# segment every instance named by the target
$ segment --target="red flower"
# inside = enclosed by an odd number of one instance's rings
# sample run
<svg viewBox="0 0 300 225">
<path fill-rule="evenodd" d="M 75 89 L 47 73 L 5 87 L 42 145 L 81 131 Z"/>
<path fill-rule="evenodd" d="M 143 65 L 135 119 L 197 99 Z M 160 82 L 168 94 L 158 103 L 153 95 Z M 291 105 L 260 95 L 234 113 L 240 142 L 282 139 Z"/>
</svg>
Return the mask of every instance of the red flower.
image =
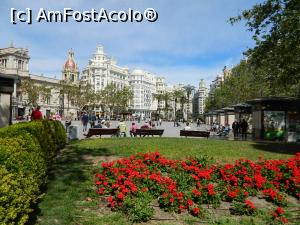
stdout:
<svg viewBox="0 0 300 225">
<path fill-rule="evenodd" d="M 193 208 L 192 213 L 193 215 L 197 216 L 199 213 L 199 209 L 200 208 L 197 207 Z"/>
<path fill-rule="evenodd" d="M 124 199 L 124 195 L 121 191 L 117 196 L 117 197 L 119 200 L 123 200 Z"/>
<path fill-rule="evenodd" d="M 215 195 L 214 186 L 213 184 L 209 184 L 207 185 L 208 195 L 212 196 Z"/>
<path fill-rule="evenodd" d="M 148 190 L 147 186 L 146 188 L 145 186 L 143 189 L 142 187 L 142 192 L 147 192 Z"/>
<path fill-rule="evenodd" d="M 283 210 L 281 207 L 277 207 L 276 211 L 279 215 L 283 214 L 284 211 Z"/>
<path fill-rule="evenodd" d="M 197 189 L 193 189 L 192 192 L 194 195 L 194 196 L 199 197 L 201 196 L 201 191 L 200 193 Z"/>
<path fill-rule="evenodd" d="M 255 209 L 255 207 L 253 203 L 249 200 L 246 199 L 245 202 L 246 205 L 252 209 Z"/>
<path fill-rule="evenodd" d="M 105 189 L 106 188 L 99 188 L 97 193 L 100 195 L 102 195 L 104 193 Z"/>
<path fill-rule="evenodd" d="M 193 201 L 190 199 L 188 200 L 187 201 L 188 205 L 191 206 L 193 205 Z"/>
</svg>

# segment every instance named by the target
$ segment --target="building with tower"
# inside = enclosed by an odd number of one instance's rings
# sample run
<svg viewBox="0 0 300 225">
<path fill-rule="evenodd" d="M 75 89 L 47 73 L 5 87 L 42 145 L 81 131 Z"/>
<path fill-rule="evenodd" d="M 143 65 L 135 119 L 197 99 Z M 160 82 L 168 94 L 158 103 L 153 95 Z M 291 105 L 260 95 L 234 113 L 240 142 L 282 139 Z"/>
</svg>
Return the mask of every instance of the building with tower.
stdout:
<svg viewBox="0 0 300 225">
<path fill-rule="evenodd" d="M 205 103 L 206 99 L 208 96 L 208 90 L 205 85 L 204 79 L 201 79 L 199 83 L 199 86 L 194 95 L 193 100 L 193 112 L 194 118 L 200 117 L 199 116 L 204 114 L 205 110 Z"/>
<path fill-rule="evenodd" d="M 62 113 L 64 110 L 64 105 L 68 105 L 67 112 L 76 116 L 78 109 L 70 103 L 69 104 L 66 96 L 62 96 L 61 91 L 61 80 L 42 75 L 31 74 L 29 71 L 29 62 L 30 58 L 28 49 L 14 47 L 12 43 L 8 48 L 4 48 L 0 49 L 0 78 L 1 82 L 0 89 L 0 102 L 1 106 L 0 117 L 1 117 L 0 126 L 3 126 L 8 123 L 17 118 L 24 117 L 31 114 L 31 110 L 36 105 L 40 105 L 43 116 L 48 117 L 59 112 Z M 71 50 L 67 59 L 63 66 L 62 75 L 62 79 L 70 81 L 73 84 L 79 81 L 79 70 L 74 58 L 74 52 Z M 30 104 L 28 93 L 23 91 L 21 83 L 27 80 L 35 87 L 46 87 L 49 91 L 47 98 L 40 92 L 37 97 L 37 101 L 34 106 L 31 102 Z"/>
<path fill-rule="evenodd" d="M 76 62 L 75 61 L 74 57 L 74 53 L 72 49 L 71 49 L 68 54 L 68 58 L 66 62 L 64 63 L 62 73 L 62 80 L 67 81 L 73 83 L 78 83 L 79 81 L 79 70 Z"/>
</svg>

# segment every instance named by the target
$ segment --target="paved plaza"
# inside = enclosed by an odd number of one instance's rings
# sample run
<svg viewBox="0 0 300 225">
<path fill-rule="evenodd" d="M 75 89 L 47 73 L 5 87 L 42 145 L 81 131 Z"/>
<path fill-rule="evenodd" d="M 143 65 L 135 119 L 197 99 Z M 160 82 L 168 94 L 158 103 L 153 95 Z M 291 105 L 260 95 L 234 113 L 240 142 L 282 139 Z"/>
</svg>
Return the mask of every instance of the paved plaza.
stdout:
<svg viewBox="0 0 300 225">
<path fill-rule="evenodd" d="M 161 126 L 157 126 L 155 123 L 157 129 L 164 129 L 164 132 L 163 137 L 181 137 L 179 136 L 180 130 L 181 130 L 185 127 L 185 123 L 178 123 L 181 125 L 177 127 L 174 127 L 174 122 L 167 122 L 163 121 Z M 79 137 L 79 139 L 83 139 L 85 138 L 84 134 L 88 133 L 87 132 L 83 132 L 83 127 L 81 121 L 72 121 L 72 125 L 74 126 L 74 125 L 78 127 Z M 202 125 L 199 127 L 196 126 L 196 123 L 193 123 L 188 126 L 190 126 L 192 130 L 198 130 L 205 131 L 209 129 L 209 125 Z M 136 121 L 125 121 L 127 126 L 127 136 L 130 137 L 129 131 L 131 123 L 134 122 L 136 123 L 138 128 L 139 128 L 146 122 L 142 121 L 139 123 Z M 110 121 L 111 123 L 111 127 L 109 128 L 116 128 L 118 125 L 119 121 Z M 88 124 L 88 129 L 90 128 L 90 124 Z M 111 137 L 109 136 L 102 136 L 105 137 Z M 61 122 L 64 123 L 64 121 Z"/>
<path fill-rule="evenodd" d="M 180 123 L 179 122 L 180 126 L 175 126 L 174 128 L 174 123 L 172 122 L 167 122 L 163 121 L 161 126 L 156 125 L 156 129 L 164 129 L 164 132 L 162 137 L 174 137 L 183 138 L 185 137 L 180 137 L 180 130 L 184 129 L 185 125 L 185 123 Z M 215 132 L 210 132 L 210 138 L 214 139 L 231 140 L 242 140 L 242 138 L 234 138 L 233 135 L 232 131 L 230 131 L 229 135 L 225 137 L 224 136 L 220 136 Z M 83 127 L 81 121 L 72 121 L 72 126 L 77 126 L 78 128 L 78 137 L 80 140 L 86 138 L 84 134 L 87 134 L 87 132 L 83 132 Z M 197 127 L 196 123 L 190 123 L 191 130 L 207 131 L 211 130 L 209 125 L 201 124 L 200 127 Z M 127 137 L 130 137 L 129 131 L 131 123 L 134 122 L 137 124 L 138 128 L 139 128 L 146 122 L 142 121 L 139 123 L 136 121 L 125 121 L 127 126 Z M 119 121 L 110 121 L 111 123 L 111 127 L 109 128 L 116 128 L 118 125 Z M 246 140 L 252 140 L 252 139 L 249 134 Z M 103 138 L 110 138 L 110 136 L 108 135 L 104 135 Z M 88 124 L 88 129 L 90 128 L 90 124 Z M 95 136 L 91 138 L 98 138 L 96 137 Z M 64 124 L 64 121 L 61 122 Z M 195 138 L 193 137 L 188 137 L 191 138 Z"/>
</svg>

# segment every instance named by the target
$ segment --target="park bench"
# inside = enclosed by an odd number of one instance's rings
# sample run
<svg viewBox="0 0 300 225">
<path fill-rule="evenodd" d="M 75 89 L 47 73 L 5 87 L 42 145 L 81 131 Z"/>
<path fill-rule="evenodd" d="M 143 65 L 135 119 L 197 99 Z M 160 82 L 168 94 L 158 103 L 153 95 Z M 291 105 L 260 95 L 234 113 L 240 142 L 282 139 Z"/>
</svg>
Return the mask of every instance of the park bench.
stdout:
<svg viewBox="0 0 300 225">
<path fill-rule="evenodd" d="M 141 138 L 142 134 L 144 136 L 148 135 L 146 136 L 153 135 L 151 136 L 157 135 L 162 136 L 164 131 L 164 129 L 136 129 L 136 135 L 139 135 Z"/>
<path fill-rule="evenodd" d="M 88 138 L 94 135 L 100 135 L 100 137 L 103 135 L 113 135 L 118 136 L 119 132 L 119 129 L 117 128 L 90 128 L 86 136 L 86 138 Z"/>
<path fill-rule="evenodd" d="M 210 135 L 210 132 L 209 131 L 205 131 L 191 130 L 180 130 L 180 136 L 182 136 L 189 137 L 187 136 L 196 137 L 207 137 L 207 139 Z"/>
</svg>

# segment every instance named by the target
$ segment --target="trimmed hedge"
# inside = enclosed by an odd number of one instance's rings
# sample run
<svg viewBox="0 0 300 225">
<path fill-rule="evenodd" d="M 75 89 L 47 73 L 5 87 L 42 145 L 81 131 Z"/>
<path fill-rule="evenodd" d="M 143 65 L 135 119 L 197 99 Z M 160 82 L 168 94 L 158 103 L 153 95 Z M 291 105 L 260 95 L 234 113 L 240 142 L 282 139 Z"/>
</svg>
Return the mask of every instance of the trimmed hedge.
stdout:
<svg viewBox="0 0 300 225">
<path fill-rule="evenodd" d="M 38 199 L 41 185 L 45 183 L 46 177 L 47 167 L 59 149 L 65 146 L 66 142 L 66 134 L 63 125 L 57 121 L 42 120 L 15 124 L 5 128 L 0 129 L 0 224 L 25 224 L 28 219 L 28 214 L 32 211 L 31 207 Z"/>
</svg>

